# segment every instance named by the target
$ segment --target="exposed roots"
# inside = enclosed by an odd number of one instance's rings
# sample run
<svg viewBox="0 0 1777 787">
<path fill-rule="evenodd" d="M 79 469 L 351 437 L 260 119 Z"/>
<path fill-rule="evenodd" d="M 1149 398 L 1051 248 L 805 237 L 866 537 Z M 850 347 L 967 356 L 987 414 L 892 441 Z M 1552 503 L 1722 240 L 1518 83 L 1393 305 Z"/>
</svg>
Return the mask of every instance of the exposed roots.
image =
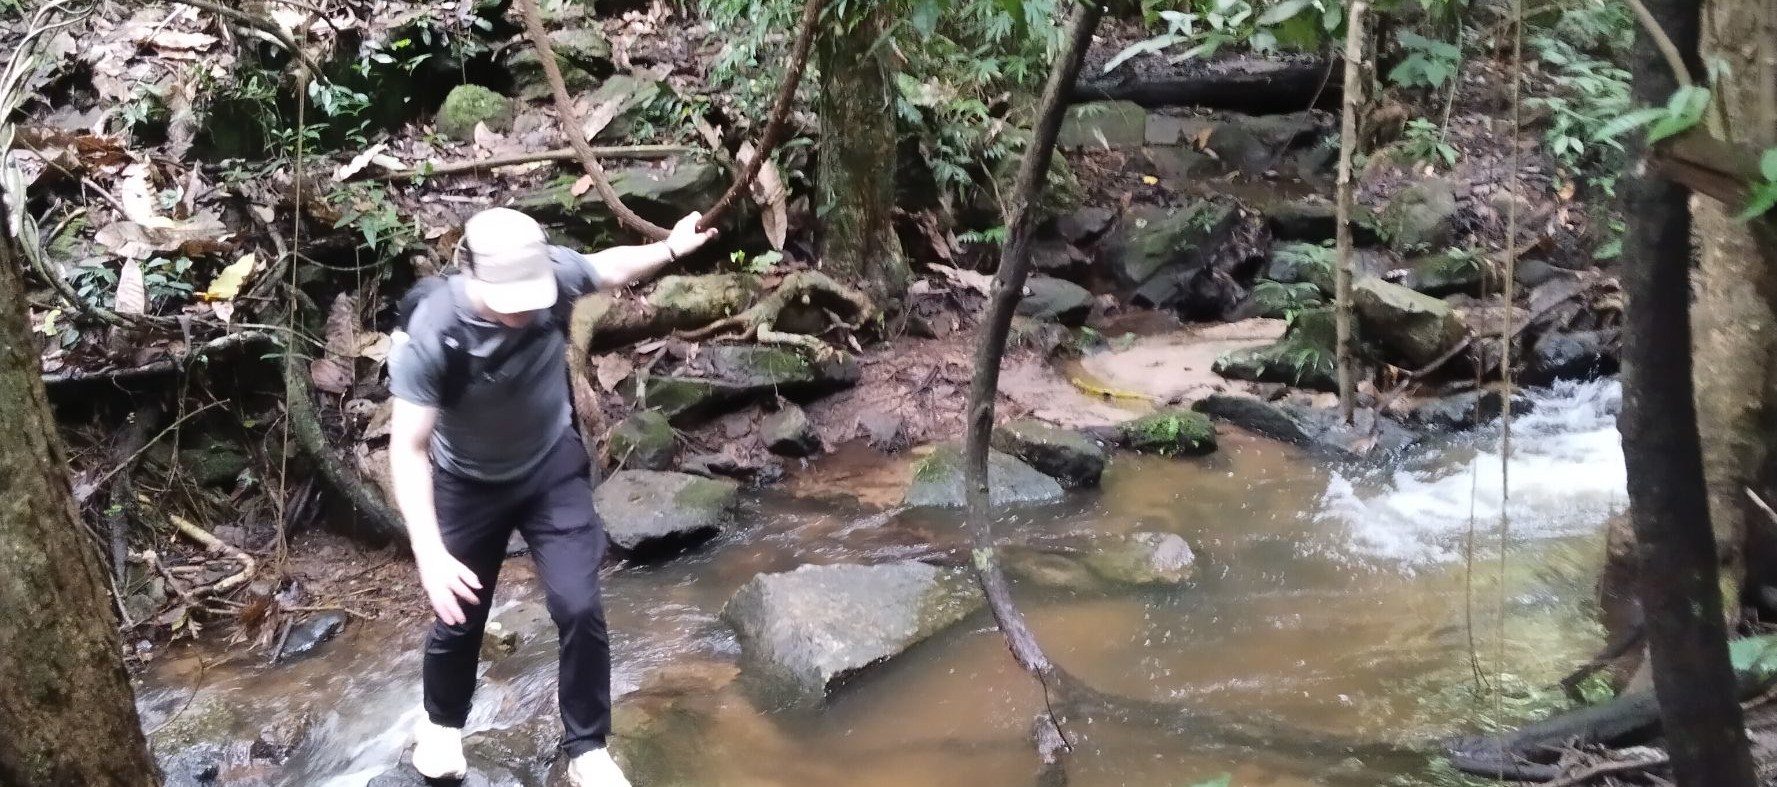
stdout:
<svg viewBox="0 0 1777 787">
<path fill-rule="evenodd" d="M 287 350 L 284 371 L 288 412 L 292 431 L 303 451 L 311 457 L 327 483 L 358 512 L 367 517 L 373 530 L 380 536 L 402 542 L 406 542 L 406 531 L 402 520 L 390 507 L 377 487 L 369 481 L 353 466 L 343 461 L 335 452 L 325 436 L 314 401 L 312 384 L 307 371 L 308 364 L 300 353 Z"/>
<path fill-rule="evenodd" d="M 676 337 L 690 341 L 700 341 L 729 334 L 741 338 L 755 337 L 760 341 L 812 346 L 820 344 L 818 340 L 798 334 L 802 338 L 788 339 L 784 333 L 773 330 L 785 310 L 797 306 L 819 308 L 833 316 L 839 325 L 856 330 L 876 314 L 874 303 L 864 292 L 839 283 L 819 271 L 804 270 L 788 275 L 776 290 L 742 312 L 695 330 L 677 332 Z"/>
</svg>

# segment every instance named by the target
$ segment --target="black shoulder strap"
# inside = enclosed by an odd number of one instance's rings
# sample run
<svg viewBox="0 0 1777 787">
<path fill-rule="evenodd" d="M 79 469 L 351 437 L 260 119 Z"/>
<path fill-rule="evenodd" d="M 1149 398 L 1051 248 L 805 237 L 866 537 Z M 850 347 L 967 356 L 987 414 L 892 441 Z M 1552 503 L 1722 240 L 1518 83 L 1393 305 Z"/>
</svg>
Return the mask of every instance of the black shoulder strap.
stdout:
<svg viewBox="0 0 1777 787">
<path fill-rule="evenodd" d="M 487 359 L 483 373 L 492 376 L 509 360 L 551 331 L 557 330 L 566 335 L 570 326 L 573 301 L 559 297 L 544 318 L 532 322 L 516 340 L 505 345 Z M 469 357 L 462 338 L 452 334 L 457 326 L 453 324 L 453 330 L 445 333 L 446 370 L 442 400 L 447 408 L 460 397 L 469 379 Z"/>
</svg>

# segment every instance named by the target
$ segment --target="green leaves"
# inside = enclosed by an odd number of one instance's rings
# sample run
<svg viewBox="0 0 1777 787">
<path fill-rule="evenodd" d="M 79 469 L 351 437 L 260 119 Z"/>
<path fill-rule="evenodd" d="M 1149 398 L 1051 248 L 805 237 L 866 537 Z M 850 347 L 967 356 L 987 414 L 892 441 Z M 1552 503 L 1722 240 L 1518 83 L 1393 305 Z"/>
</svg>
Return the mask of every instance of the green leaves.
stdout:
<svg viewBox="0 0 1777 787">
<path fill-rule="evenodd" d="M 1664 114 L 1655 122 L 1648 135 L 1649 143 L 1657 142 L 1683 132 L 1696 125 L 1701 119 L 1703 113 L 1709 102 L 1711 95 L 1709 89 L 1696 86 L 1687 86 L 1679 89 L 1669 101 Z"/>
<path fill-rule="evenodd" d="M 1257 24 L 1261 27 L 1267 27 L 1280 24 L 1297 16 L 1312 5 L 1312 0 L 1286 0 L 1272 7 L 1259 17 Z"/>
<path fill-rule="evenodd" d="M 1452 43 L 1433 40 L 1409 31 L 1403 31 L 1398 37 L 1401 44 L 1410 53 L 1387 75 L 1392 82 L 1405 87 L 1420 87 L 1439 88 L 1456 74 L 1461 55 L 1461 49 Z"/>
<path fill-rule="evenodd" d="M 1760 161 L 1760 172 L 1765 181 L 1753 188 L 1746 207 L 1736 216 L 1736 220 L 1743 222 L 1752 220 L 1770 211 L 1773 207 L 1777 207 L 1777 147 L 1764 151 Z"/>
</svg>

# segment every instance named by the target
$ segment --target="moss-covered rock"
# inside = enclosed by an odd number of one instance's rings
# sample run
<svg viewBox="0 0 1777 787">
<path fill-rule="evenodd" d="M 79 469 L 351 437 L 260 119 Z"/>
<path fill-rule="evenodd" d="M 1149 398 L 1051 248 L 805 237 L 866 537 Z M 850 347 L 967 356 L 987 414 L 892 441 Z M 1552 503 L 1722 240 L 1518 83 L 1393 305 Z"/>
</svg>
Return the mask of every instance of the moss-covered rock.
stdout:
<svg viewBox="0 0 1777 787">
<path fill-rule="evenodd" d="M 1388 455 L 1395 454 L 1416 442 L 1418 436 L 1392 419 L 1379 415 L 1372 409 L 1360 408 L 1354 412 L 1354 424 L 1346 425 L 1335 409 L 1311 407 L 1284 402 L 1267 402 L 1248 395 L 1215 394 L 1194 403 L 1192 408 L 1218 419 L 1275 439 L 1346 456 L 1362 456 L 1378 453 Z"/>
<path fill-rule="evenodd" d="M 514 115 L 512 103 L 508 98 L 480 85 L 466 84 L 453 88 L 438 111 L 435 124 L 440 132 L 456 140 L 467 142 L 474 142 L 474 129 L 479 124 L 485 124 L 491 131 L 504 132 L 510 129 Z"/>
<path fill-rule="evenodd" d="M 1236 208 L 1230 201 L 1202 199 L 1175 208 L 1165 209 L 1152 207 L 1137 209 L 1124 218 L 1107 250 L 1111 272 L 1120 286 L 1136 288 L 1158 277 L 1161 272 L 1175 267 L 1193 264 L 1205 250 L 1213 248 L 1217 238 L 1224 236 L 1232 226 Z"/>
<path fill-rule="evenodd" d="M 670 466 L 677 448 L 673 430 L 664 414 L 657 410 L 644 410 L 628 417 L 614 427 L 607 440 L 607 455 L 614 465 L 630 469 L 663 470 Z"/>
<path fill-rule="evenodd" d="M 1397 365 L 1420 368 L 1439 358 L 1463 339 L 1467 330 L 1453 308 L 1443 301 L 1401 286 L 1373 278 L 1365 278 L 1352 283 L 1352 302 L 1366 338 L 1380 346 Z"/>
<path fill-rule="evenodd" d="M 1380 218 L 1379 227 L 1394 248 L 1404 253 L 1417 253 L 1448 246 L 1453 239 L 1458 209 L 1456 184 L 1444 178 L 1428 178 L 1400 191 L 1389 201 Z"/>
<path fill-rule="evenodd" d="M 1193 410 L 1178 408 L 1166 408 L 1119 425 L 1117 429 L 1120 443 L 1129 450 L 1167 455 L 1195 455 L 1213 452 L 1217 446 L 1214 426 L 1206 416 Z"/>
<path fill-rule="evenodd" d="M 608 171 L 611 186 L 627 207 L 652 222 L 669 227 L 689 212 L 706 209 L 718 199 L 729 184 L 728 174 L 707 157 L 699 155 L 677 158 L 667 163 L 612 167 Z M 535 191 L 518 195 L 514 208 L 526 211 L 541 221 L 559 228 L 562 233 L 576 241 L 591 246 L 607 246 L 624 232 L 612 213 L 603 207 L 601 199 L 595 191 L 576 197 L 571 182 L 553 182 Z"/>
<path fill-rule="evenodd" d="M 622 470 L 601 483 L 595 493 L 595 503 L 606 525 L 607 534 L 613 546 L 627 553 L 646 557 L 663 556 L 700 544 L 717 535 L 728 522 L 738 498 L 738 486 L 731 482 L 680 473 L 640 470 Z"/>
<path fill-rule="evenodd" d="M 178 452 L 178 463 L 181 470 L 200 486 L 215 487 L 232 486 L 249 465 L 249 460 L 246 454 L 234 446 L 219 442 L 210 442 L 199 447 L 183 449 Z"/>
<path fill-rule="evenodd" d="M 1336 325 L 1333 308 L 1309 309 L 1296 315 L 1283 338 L 1275 343 L 1262 347 L 1231 351 L 1218 358 L 1212 366 L 1212 371 L 1227 378 L 1263 382 L 1279 383 L 1329 391 L 1336 390 Z M 1362 336 L 1362 332 L 1354 325 L 1354 343 Z M 1362 346 L 1359 342 L 1359 364 L 1364 362 Z"/>
<path fill-rule="evenodd" d="M 935 447 L 930 454 L 915 464 L 912 481 L 904 497 L 905 504 L 911 506 L 958 508 L 966 506 L 966 489 L 962 446 L 957 443 L 946 443 Z M 1065 495 L 1065 490 L 1057 481 L 1016 458 L 998 451 L 990 450 L 988 466 L 990 500 L 995 505 L 1038 503 L 1056 500 Z"/>
<path fill-rule="evenodd" d="M 592 89 L 614 70 L 609 43 L 596 27 L 585 26 L 553 31 L 548 36 L 569 95 Z M 529 101 L 546 98 L 552 95 L 539 55 L 533 46 L 515 47 L 508 62 L 508 68 L 514 79 L 520 99 Z"/>
<path fill-rule="evenodd" d="M 1416 291 L 1439 298 L 1460 293 L 1479 296 L 1484 290 L 1498 291 L 1503 283 L 1503 277 L 1498 267 L 1484 255 L 1471 250 L 1450 249 L 1440 253 L 1418 257 L 1408 261 L 1406 275 L 1400 284 Z"/>
</svg>

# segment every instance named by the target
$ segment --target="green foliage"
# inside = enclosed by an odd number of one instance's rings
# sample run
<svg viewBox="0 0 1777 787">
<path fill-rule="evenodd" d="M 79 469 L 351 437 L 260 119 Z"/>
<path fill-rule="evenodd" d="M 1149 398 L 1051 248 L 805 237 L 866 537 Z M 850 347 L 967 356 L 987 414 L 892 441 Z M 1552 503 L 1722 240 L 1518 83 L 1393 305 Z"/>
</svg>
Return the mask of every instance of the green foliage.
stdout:
<svg viewBox="0 0 1777 787">
<path fill-rule="evenodd" d="M 1459 46 L 1448 42 L 1429 39 L 1411 31 L 1401 31 L 1396 38 L 1407 54 L 1402 60 L 1388 75 L 1389 80 L 1402 87 L 1438 89 L 1455 76 L 1461 60 L 1461 50 Z"/>
<path fill-rule="evenodd" d="M 334 227 L 351 227 L 358 231 L 364 242 L 363 247 L 385 257 L 395 256 L 421 245 L 417 228 L 409 222 L 405 222 L 388 194 L 387 187 L 381 184 L 349 183 L 336 188 L 325 196 L 326 201 L 340 209 L 341 217 L 335 222 Z"/>
<path fill-rule="evenodd" d="M 1309 282 L 1284 283 L 1270 280 L 1259 280 L 1253 287 L 1252 294 L 1255 299 L 1278 306 L 1282 309 L 1286 323 L 1292 323 L 1301 312 L 1321 305 L 1321 294 L 1318 286 Z"/>
<path fill-rule="evenodd" d="M 1181 2 L 1144 2 L 1144 14 L 1153 27 L 1164 22 L 1165 32 L 1126 47 L 1106 63 L 1102 70 L 1107 73 L 1140 54 L 1157 54 L 1183 46 L 1184 50 L 1170 59 L 1174 62 L 1213 55 L 1225 47 L 1244 47 L 1258 53 L 1286 51 L 1313 51 L 1332 41 L 1342 28 L 1343 12 L 1341 3 L 1324 0 L 1185 0 Z"/>
<path fill-rule="evenodd" d="M 1763 181 L 1754 187 L 1746 207 L 1736 218 L 1740 221 L 1747 221 L 1767 213 L 1772 207 L 1777 206 L 1777 147 L 1765 151 L 1761 157 L 1760 168 Z"/>
<path fill-rule="evenodd" d="M 1588 179 L 1606 193 L 1613 191 L 1616 176 L 1628 166 L 1622 146 L 1604 132 L 1613 120 L 1625 114 L 1630 108 L 1630 74 L 1607 60 L 1583 52 L 1558 36 L 1546 33 L 1533 36 L 1530 43 L 1562 92 L 1556 95 L 1526 99 L 1526 105 L 1543 107 L 1549 114 L 1549 126 L 1544 135 L 1545 143 L 1567 177 Z"/>
<path fill-rule="evenodd" d="M 182 256 L 172 259 L 156 257 L 141 263 L 143 284 L 150 312 L 157 312 L 172 304 L 180 303 L 190 297 L 195 288 L 185 277 L 194 264 L 190 259 Z M 105 262 L 93 262 L 77 266 L 68 278 L 69 284 L 75 289 L 77 296 L 90 306 L 110 309 L 115 298 L 119 279 L 119 272 Z"/>
<path fill-rule="evenodd" d="M 1229 787 L 1232 783 L 1232 774 L 1223 774 L 1218 777 L 1210 780 L 1197 783 L 1192 787 Z"/>
<path fill-rule="evenodd" d="M 749 255 L 741 250 L 736 250 L 730 253 L 730 263 L 737 270 L 758 275 L 762 275 L 770 271 L 771 267 L 783 261 L 783 255 L 775 250 L 756 255 Z"/>
<path fill-rule="evenodd" d="M 1456 148 L 1445 140 L 1442 130 L 1428 119 L 1414 118 L 1407 123 L 1401 140 L 1398 144 L 1398 149 L 1405 155 L 1414 161 L 1427 162 L 1441 162 L 1445 169 L 1454 166 L 1460 157 Z"/>
</svg>

